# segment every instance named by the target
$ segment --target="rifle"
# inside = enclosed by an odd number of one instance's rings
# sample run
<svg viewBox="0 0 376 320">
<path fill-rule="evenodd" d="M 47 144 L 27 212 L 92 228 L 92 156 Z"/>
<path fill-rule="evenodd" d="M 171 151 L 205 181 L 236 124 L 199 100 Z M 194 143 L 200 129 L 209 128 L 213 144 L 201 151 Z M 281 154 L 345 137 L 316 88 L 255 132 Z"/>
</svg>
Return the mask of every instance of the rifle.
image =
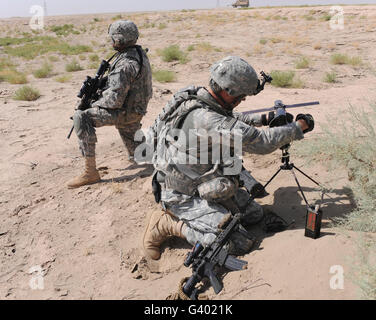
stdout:
<svg viewBox="0 0 376 320">
<path fill-rule="evenodd" d="M 312 105 L 316 105 L 320 104 L 319 101 L 315 101 L 311 102 L 301 103 L 289 105 L 284 105 L 281 100 L 276 100 L 274 106 L 269 108 L 265 108 L 254 110 L 253 110 L 242 112 L 243 115 L 245 115 L 263 112 L 270 111 L 276 111 L 278 117 L 279 113 L 282 113 L 287 108 L 292 108 L 308 106 Z"/>
<path fill-rule="evenodd" d="M 221 231 L 214 242 L 210 245 L 205 247 L 199 242 L 196 243 L 192 250 L 187 256 L 184 262 L 184 266 L 188 267 L 192 264 L 192 276 L 187 281 L 183 287 L 183 292 L 193 300 L 196 300 L 198 295 L 198 289 L 194 286 L 204 278 L 208 278 L 216 294 L 217 294 L 223 289 L 223 285 L 219 280 L 215 272 L 214 267 L 223 267 L 223 266 L 232 271 L 243 270 L 247 268 L 247 262 L 243 260 L 238 259 L 233 256 L 228 254 L 228 249 L 224 247 L 228 240 L 231 234 L 239 229 L 240 221 L 240 214 L 238 213 L 232 217 L 230 222 L 227 225 L 224 230 Z"/>
<path fill-rule="evenodd" d="M 103 76 L 110 66 L 110 61 L 115 57 L 116 53 L 108 60 L 102 60 L 102 61 L 98 69 L 94 78 L 87 76 L 85 80 L 82 85 L 77 97 L 81 99 L 81 100 L 76 110 L 85 110 L 90 108 L 91 102 L 97 100 L 101 94 L 97 91 L 103 88 L 107 78 L 103 78 Z M 74 128 L 74 125 L 73 125 L 67 137 L 69 140 Z M 69 119 L 73 120 L 73 116 Z"/>
</svg>

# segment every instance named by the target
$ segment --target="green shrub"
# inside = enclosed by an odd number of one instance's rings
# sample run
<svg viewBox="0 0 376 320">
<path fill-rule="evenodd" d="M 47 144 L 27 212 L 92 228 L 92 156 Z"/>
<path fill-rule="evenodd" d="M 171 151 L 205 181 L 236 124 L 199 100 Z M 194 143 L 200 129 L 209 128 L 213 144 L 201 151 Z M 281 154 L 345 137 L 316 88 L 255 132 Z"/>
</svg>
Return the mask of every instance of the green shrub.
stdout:
<svg viewBox="0 0 376 320">
<path fill-rule="evenodd" d="M 355 256 L 352 260 L 353 260 L 353 264 L 350 270 L 350 278 L 360 289 L 361 299 L 376 300 L 376 240 L 364 235 L 360 235 L 359 240 L 356 241 L 357 246 Z"/>
<path fill-rule="evenodd" d="M 187 56 L 187 54 L 180 50 L 179 46 L 177 45 L 172 45 L 170 46 L 165 48 L 161 50 L 159 50 L 159 53 L 162 58 L 162 60 L 166 62 L 177 61 L 184 64 L 185 63 L 188 61 Z"/>
<path fill-rule="evenodd" d="M 121 20 L 123 18 L 121 14 L 119 14 L 113 17 L 112 16 L 112 20 Z"/>
<path fill-rule="evenodd" d="M 350 57 L 347 62 L 349 64 L 353 66 L 358 66 L 363 64 L 361 63 L 363 63 L 361 58 L 359 57 L 353 56 L 355 57 Z"/>
<path fill-rule="evenodd" d="M 334 72 L 326 72 L 326 73 L 324 77 L 324 82 L 330 83 L 334 83 L 336 82 L 337 74 Z"/>
<path fill-rule="evenodd" d="M 155 23 L 146 23 L 142 25 L 141 24 L 140 28 L 145 29 L 153 28 L 155 27 Z"/>
<path fill-rule="evenodd" d="M 271 18 L 274 20 L 281 20 L 282 18 L 282 16 L 278 15 L 274 16 Z"/>
<path fill-rule="evenodd" d="M 337 119 L 333 119 L 323 127 L 324 133 L 319 138 L 310 140 L 305 143 L 297 143 L 296 150 L 300 155 L 312 162 L 322 162 L 336 173 L 341 169 L 347 170 L 352 196 L 356 206 L 351 212 L 342 217 L 335 218 L 334 223 L 341 228 L 357 231 L 360 235 L 357 239 L 357 252 L 353 266 L 352 275 L 353 281 L 360 287 L 362 298 L 376 300 L 376 239 L 371 235 L 367 236 L 364 232 L 375 233 L 376 229 L 376 142 L 376 104 L 371 104 L 368 109 L 356 108 L 351 105 L 340 114 Z"/>
<path fill-rule="evenodd" d="M 73 72 L 83 70 L 83 69 L 77 61 L 78 60 L 73 59 L 72 61 L 65 66 L 65 70 L 68 72 Z"/>
<path fill-rule="evenodd" d="M 14 97 L 15 100 L 32 101 L 36 100 L 41 96 L 39 91 L 29 86 L 23 86 L 16 91 Z"/>
<path fill-rule="evenodd" d="M 65 83 L 71 80 L 72 76 L 73 75 L 67 74 L 66 75 L 62 75 L 55 78 L 55 81 L 62 83 Z"/>
<path fill-rule="evenodd" d="M 293 71 L 279 71 L 275 70 L 271 72 L 271 78 L 272 76 L 273 80 L 271 83 L 273 86 L 285 88 L 300 88 L 304 85 L 303 84 L 301 80 L 295 78 L 295 72 Z"/>
<path fill-rule="evenodd" d="M 74 25 L 70 24 L 65 24 L 61 26 L 57 25 L 54 25 L 50 27 L 50 30 L 59 36 L 66 36 L 70 34 L 80 34 L 80 32 L 74 29 Z"/>
<path fill-rule="evenodd" d="M 310 60 L 306 57 L 301 57 L 300 59 L 295 62 L 295 68 L 298 69 L 304 69 L 308 68 L 310 64 Z"/>
<path fill-rule="evenodd" d="M 270 40 L 273 44 L 282 42 L 282 39 L 277 37 L 273 37 L 271 38 L 270 39 Z"/>
<path fill-rule="evenodd" d="M 303 16 L 305 20 L 310 21 L 312 21 L 316 19 L 311 15 L 306 15 L 304 16 Z"/>
<path fill-rule="evenodd" d="M 202 52 L 207 52 L 214 51 L 219 52 L 223 51 L 221 49 L 214 46 L 207 42 L 201 42 L 195 45 L 195 49 L 196 49 Z"/>
<path fill-rule="evenodd" d="M 359 57 L 353 56 L 355 57 L 349 57 L 348 55 L 344 54 L 336 53 L 331 56 L 330 61 L 333 64 L 337 65 L 341 65 L 346 64 L 354 66 L 358 66 L 362 64 L 362 59 Z"/>
<path fill-rule="evenodd" d="M 164 83 L 168 82 L 172 82 L 175 81 L 176 77 L 175 73 L 173 71 L 163 70 L 155 70 L 157 71 L 153 71 L 153 77 L 156 81 Z"/>
<path fill-rule="evenodd" d="M 338 220 L 343 224 L 353 230 L 369 232 L 376 232 L 376 217 L 373 212 L 376 212 L 376 143 L 376 106 L 374 103 L 371 107 L 371 111 L 367 111 L 351 106 L 341 114 L 341 120 L 337 120 L 335 128 L 332 128 L 329 124 L 324 128 L 325 138 L 316 139 L 309 145 L 309 149 L 317 152 L 315 157 L 319 157 L 321 161 L 328 161 L 346 168 L 348 172 L 349 179 L 355 187 L 353 190 L 357 205 L 357 209 L 344 219 Z"/>
<path fill-rule="evenodd" d="M 89 55 L 89 57 L 90 61 L 94 62 L 98 62 L 99 60 L 99 56 L 96 54 L 91 54 L 93 55 Z"/>
<path fill-rule="evenodd" d="M 91 47 L 86 45 L 77 45 L 71 46 L 66 43 L 61 43 L 56 49 L 57 51 L 65 55 L 77 55 L 81 53 L 93 52 L 91 51 L 93 51 Z M 54 48 L 50 48 L 53 49 L 55 49 Z"/>
<path fill-rule="evenodd" d="M 0 58 L 0 71 L 4 70 L 5 69 L 10 69 L 15 67 L 14 63 L 8 59 L 4 58 Z"/>
<path fill-rule="evenodd" d="M 21 57 L 27 59 L 33 59 L 38 56 L 44 54 L 51 52 L 55 52 L 60 53 L 66 55 L 75 55 L 92 51 L 92 48 L 86 45 L 70 45 L 60 39 L 55 37 L 45 36 L 39 36 L 28 39 L 28 43 L 14 47 L 8 46 L 4 48 L 4 53 L 13 56 Z"/>
<path fill-rule="evenodd" d="M 53 69 L 52 65 L 48 64 L 49 63 L 44 63 L 42 67 L 34 71 L 33 72 L 34 77 L 39 78 L 45 78 L 51 75 L 52 69 Z"/>
<path fill-rule="evenodd" d="M 265 45 L 267 43 L 267 39 L 260 39 L 259 42 L 260 44 Z"/>
<path fill-rule="evenodd" d="M 27 42 L 31 42 L 34 41 L 30 38 L 20 38 L 6 37 L 4 38 L 0 38 L 0 46 L 19 45 Z"/>
<path fill-rule="evenodd" d="M 163 29 L 167 28 L 167 24 L 163 23 L 161 23 L 158 25 L 158 29 L 160 30 L 164 30 Z"/>
<path fill-rule="evenodd" d="M 51 62 L 55 62 L 59 61 L 59 58 L 56 56 L 49 56 L 48 58 Z"/>
<path fill-rule="evenodd" d="M 0 81 L 5 81 L 10 83 L 11 84 L 24 84 L 28 82 L 25 74 L 18 71 L 12 68 L 13 69 L 5 69 L 1 71 L 0 72 Z"/>
<path fill-rule="evenodd" d="M 326 14 L 324 15 L 319 19 L 323 21 L 327 21 L 331 20 L 332 16 L 330 14 Z"/>
<path fill-rule="evenodd" d="M 96 62 L 90 62 L 92 63 L 88 64 L 87 69 L 98 69 L 99 67 L 98 63 Z"/>
<path fill-rule="evenodd" d="M 331 56 L 330 61 L 331 63 L 337 65 L 346 64 L 349 58 L 347 55 L 336 53 Z"/>
</svg>

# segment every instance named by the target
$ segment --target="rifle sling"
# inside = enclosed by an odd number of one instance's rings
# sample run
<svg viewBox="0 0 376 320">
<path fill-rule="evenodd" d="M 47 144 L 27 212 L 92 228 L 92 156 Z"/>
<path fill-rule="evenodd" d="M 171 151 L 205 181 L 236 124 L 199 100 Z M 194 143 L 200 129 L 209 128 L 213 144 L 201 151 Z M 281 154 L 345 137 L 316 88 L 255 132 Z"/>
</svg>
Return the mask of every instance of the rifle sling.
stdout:
<svg viewBox="0 0 376 320">
<path fill-rule="evenodd" d="M 130 59 L 134 60 L 138 62 L 140 67 L 139 70 L 138 75 L 137 73 L 136 79 L 139 78 L 142 72 L 143 66 L 143 55 L 141 46 L 137 45 L 133 45 L 135 46 L 131 46 L 128 48 L 135 48 L 137 51 L 140 61 L 132 57 L 127 57 Z"/>
</svg>

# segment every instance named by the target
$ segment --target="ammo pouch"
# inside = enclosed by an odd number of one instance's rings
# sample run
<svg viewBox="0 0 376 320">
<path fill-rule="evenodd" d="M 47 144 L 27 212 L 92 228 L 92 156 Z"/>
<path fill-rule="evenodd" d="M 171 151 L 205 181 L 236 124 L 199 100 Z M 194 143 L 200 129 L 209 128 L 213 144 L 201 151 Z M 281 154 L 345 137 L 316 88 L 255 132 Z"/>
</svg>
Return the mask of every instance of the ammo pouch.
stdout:
<svg viewBox="0 0 376 320">
<path fill-rule="evenodd" d="M 197 194 L 197 186 L 195 182 L 191 179 L 183 175 L 177 174 L 178 172 L 175 171 L 174 174 L 170 174 L 166 175 L 165 179 L 165 183 L 167 188 L 172 189 L 180 193 L 192 196 Z"/>
<path fill-rule="evenodd" d="M 236 192 L 239 186 L 239 180 L 233 176 L 221 176 L 214 167 L 209 173 L 200 175 L 192 170 L 187 166 L 178 164 L 170 167 L 171 171 L 165 177 L 165 183 L 166 187 L 186 195 L 197 196 L 208 201 L 212 201 L 225 200 L 235 195 Z"/>
<path fill-rule="evenodd" d="M 200 184 L 197 188 L 200 198 L 204 199 L 208 201 L 216 201 L 225 200 L 230 198 L 234 196 L 238 188 L 238 184 L 232 180 L 226 177 L 218 177 L 208 181 Z"/>
</svg>

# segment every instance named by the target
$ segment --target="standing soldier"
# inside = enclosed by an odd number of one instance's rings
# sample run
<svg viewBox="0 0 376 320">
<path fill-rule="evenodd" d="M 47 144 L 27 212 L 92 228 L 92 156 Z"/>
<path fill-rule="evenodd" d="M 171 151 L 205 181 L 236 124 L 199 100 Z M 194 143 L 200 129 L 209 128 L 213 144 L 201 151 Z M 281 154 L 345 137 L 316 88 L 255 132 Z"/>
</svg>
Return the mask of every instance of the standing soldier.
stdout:
<svg viewBox="0 0 376 320">
<path fill-rule="evenodd" d="M 118 130 L 122 140 L 128 152 L 128 159 L 133 162 L 134 153 L 136 146 L 134 139 L 135 132 L 141 128 L 141 121 L 146 112 L 148 103 L 152 96 L 152 75 L 150 63 L 145 51 L 140 46 L 136 45 L 139 35 L 138 28 L 133 22 L 125 20 L 119 20 L 110 25 L 108 33 L 112 40 L 112 46 L 117 52 L 114 61 L 111 65 L 105 87 L 99 100 L 93 103 L 90 108 L 83 111 L 77 110 L 73 116 L 74 128 L 79 140 L 79 146 L 85 161 L 85 168 L 83 174 L 75 178 L 68 183 L 68 188 L 75 188 L 100 181 L 100 176 L 96 168 L 95 153 L 95 144 L 97 140 L 95 128 L 106 126 L 115 126 Z"/>
</svg>

